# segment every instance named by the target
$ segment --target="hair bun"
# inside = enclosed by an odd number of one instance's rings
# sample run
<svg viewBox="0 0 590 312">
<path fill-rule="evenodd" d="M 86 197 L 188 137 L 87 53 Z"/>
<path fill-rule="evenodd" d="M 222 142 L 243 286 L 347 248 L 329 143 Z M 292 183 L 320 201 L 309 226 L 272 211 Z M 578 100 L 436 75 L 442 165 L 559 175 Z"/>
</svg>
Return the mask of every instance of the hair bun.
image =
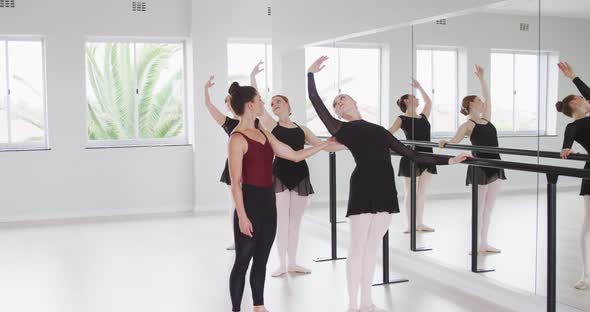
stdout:
<svg viewBox="0 0 590 312">
<path fill-rule="evenodd" d="M 558 101 L 555 106 L 557 111 L 559 112 L 563 112 L 563 103 L 562 101 Z"/>
<path fill-rule="evenodd" d="M 230 86 L 228 90 L 228 93 L 231 95 L 235 94 L 239 89 L 240 87 L 239 83 L 236 81 L 234 81 Z"/>
</svg>

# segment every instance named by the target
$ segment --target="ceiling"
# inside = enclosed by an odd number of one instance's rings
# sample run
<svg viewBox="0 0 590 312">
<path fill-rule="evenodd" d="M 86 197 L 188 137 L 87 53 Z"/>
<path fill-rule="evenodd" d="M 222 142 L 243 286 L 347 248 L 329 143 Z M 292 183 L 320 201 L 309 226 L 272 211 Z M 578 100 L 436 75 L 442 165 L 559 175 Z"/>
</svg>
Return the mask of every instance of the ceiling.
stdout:
<svg viewBox="0 0 590 312">
<path fill-rule="evenodd" d="M 590 0 L 510 0 L 489 6 L 485 11 L 489 12 L 505 14 L 538 15 L 539 11 L 539 7 L 541 7 L 542 15 L 545 16 L 549 16 L 569 18 L 577 18 L 590 19 Z"/>
</svg>

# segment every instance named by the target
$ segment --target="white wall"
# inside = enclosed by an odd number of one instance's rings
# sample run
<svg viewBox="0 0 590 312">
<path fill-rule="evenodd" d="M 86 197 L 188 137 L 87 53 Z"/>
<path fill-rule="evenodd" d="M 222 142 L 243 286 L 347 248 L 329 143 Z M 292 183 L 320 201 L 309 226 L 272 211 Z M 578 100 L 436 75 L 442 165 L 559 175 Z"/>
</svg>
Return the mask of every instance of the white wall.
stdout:
<svg viewBox="0 0 590 312">
<path fill-rule="evenodd" d="M 450 18 L 446 26 L 439 26 L 432 22 L 414 26 L 414 45 L 434 45 L 462 47 L 467 53 L 468 72 L 467 93 L 459 95 L 460 99 L 467 94 L 481 94 L 479 84 L 471 70 L 476 63 L 490 69 L 490 49 L 508 49 L 537 50 L 539 46 L 538 31 L 539 27 L 538 18 L 527 16 L 499 15 L 479 13 L 465 16 Z M 388 105 L 390 121 L 383 124 L 388 126 L 400 112 L 395 102 L 400 95 L 409 92 L 408 83 L 411 73 L 411 29 L 408 27 L 390 31 L 342 41 L 335 44 L 349 42 L 382 44 L 388 46 L 390 57 L 389 100 L 383 105 Z M 575 38 L 581 38 L 585 30 L 590 29 L 590 21 L 571 19 L 543 18 L 541 22 L 544 31 L 541 43 L 542 49 L 560 53 L 560 58 L 575 64 L 578 75 L 585 76 L 590 75 L 590 66 L 586 61 L 586 52 L 590 48 L 590 44 Z M 536 150 L 539 146 L 542 150 L 557 151 L 561 149 L 562 135 L 566 124 L 572 121 L 557 113 L 557 137 L 508 137 L 500 139 L 500 146 Z M 439 175 L 434 179 L 429 193 L 433 195 L 457 193 L 469 191 L 464 186 L 466 167 L 462 166 L 439 167 Z M 328 197 L 327 155 L 319 155 L 309 160 L 313 184 L 316 185 L 314 199 L 317 203 L 326 201 Z M 339 181 L 337 185 L 339 200 L 346 199 L 348 192 L 348 178 L 354 167 L 352 157 L 346 152 L 340 152 L 337 157 Z M 535 188 L 537 184 L 536 174 L 508 171 L 508 180 L 503 189 L 526 189 Z M 292 79 L 285 84 L 295 87 L 290 96 L 305 101 L 305 80 L 300 67 L 282 74 Z M 558 87 L 558 98 L 577 92 L 570 81 L 560 77 Z M 575 167 L 580 168 L 584 165 L 579 162 L 540 159 L 540 163 Z M 579 180 L 560 177 L 559 186 L 579 185 Z M 506 155 L 502 159 L 525 162 L 538 161 L 535 159 Z M 529 22 L 530 32 L 519 32 L 519 22 Z M 304 120 L 305 112 L 296 111 L 296 119 Z M 393 157 L 394 167 L 397 173 L 399 157 Z M 544 176 L 539 176 L 540 186 L 546 183 Z M 449 150 L 439 151 L 439 153 L 455 154 L 456 152 Z M 397 179 L 398 190 L 402 190 L 402 181 Z M 404 138 L 401 130 L 396 136 Z M 553 103 L 549 103 L 549 110 L 553 110 Z M 295 60 L 291 58 L 288 63 L 295 64 Z M 302 57 L 302 50 L 295 50 Z M 469 144 L 469 140 L 464 140 L 463 144 Z M 584 151 L 577 147 L 577 151 Z"/>
<path fill-rule="evenodd" d="M 271 17 L 266 15 L 266 3 L 262 1 L 223 0 L 219 1 L 193 0 L 191 13 L 192 17 L 191 36 L 194 48 L 195 104 L 195 157 L 194 161 L 195 179 L 195 197 L 198 210 L 226 210 L 229 203 L 227 191 L 227 187 L 219 182 L 220 177 L 227 154 L 227 136 L 217 124 L 211 118 L 202 102 L 203 94 L 203 85 L 211 74 L 215 75 L 217 84 L 212 90 L 212 97 L 217 106 L 222 109 L 224 96 L 227 92 L 227 42 L 229 38 L 256 38 L 267 39 L 272 37 L 271 24 Z"/>
<path fill-rule="evenodd" d="M 92 150 L 85 149 L 86 139 L 85 49 L 85 36 L 126 36 L 187 37 L 190 31 L 189 4 L 186 0 L 158 0 L 148 1 L 148 13 L 132 13 L 130 1 L 107 0 L 103 1 L 85 1 L 63 0 L 50 1 L 18 0 L 15 9 L 0 9 L 0 35 L 43 35 L 46 42 L 47 96 L 50 151 L 0 152 L 0 171 L 3 177 L 0 181 L 0 221 L 120 214 L 139 212 L 174 211 L 184 211 L 193 209 L 193 159 L 191 146 Z"/>
</svg>

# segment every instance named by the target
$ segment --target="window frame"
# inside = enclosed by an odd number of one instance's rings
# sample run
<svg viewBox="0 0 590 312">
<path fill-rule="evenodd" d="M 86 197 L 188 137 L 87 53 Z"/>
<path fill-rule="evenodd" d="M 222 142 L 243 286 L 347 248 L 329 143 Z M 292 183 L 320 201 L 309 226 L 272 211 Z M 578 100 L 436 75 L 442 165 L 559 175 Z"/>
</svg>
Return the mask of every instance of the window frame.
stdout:
<svg viewBox="0 0 590 312">
<path fill-rule="evenodd" d="M 7 151 L 49 150 L 49 133 L 48 116 L 47 93 L 46 49 L 46 37 L 41 35 L 0 35 L 0 41 L 4 41 L 4 45 L 6 53 L 5 64 L 6 73 L 4 73 L 6 81 L 6 90 L 0 90 L 1 96 L 5 97 L 7 110 L 8 143 L 0 143 L 0 152 Z M 43 91 L 42 100 L 44 127 L 43 131 L 44 133 L 42 142 L 19 142 L 15 143 L 11 142 L 12 138 L 11 120 L 10 116 L 11 112 L 10 106 L 11 100 L 11 96 L 10 92 L 11 88 L 10 79 L 10 72 L 8 46 L 8 42 L 20 42 L 18 41 L 31 42 L 39 42 L 41 45 L 41 52 L 42 58 L 41 63 L 42 71 L 41 76 L 43 87 Z"/>
<path fill-rule="evenodd" d="M 378 74 L 378 95 L 377 109 L 378 115 L 376 116 L 377 124 L 382 125 L 389 121 L 383 117 L 388 117 L 383 104 L 384 100 L 383 95 L 385 90 L 383 85 L 384 79 L 384 58 L 384 49 L 388 48 L 385 44 L 371 43 L 363 43 L 347 42 L 345 43 L 339 43 L 329 46 L 316 46 L 322 48 L 331 48 L 336 49 L 337 61 L 336 67 L 337 79 L 336 84 L 337 94 L 342 93 L 341 83 L 342 81 L 342 75 L 341 70 L 342 66 L 341 59 L 342 61 L 341 52 L 342 49 L 363 49 L 378 50 Z M 313 131 L 320 136 L 330 136 L 330 134 L 323 130 L 320 132 Z M 306 97 L 307 96 L 307 89 L 306 92 Z M 352 94 L 353 98 L 354 94 Z M 307 116 L 305 116 L 306 120 Z"/>
<path fill-rule="evenodd" d="M 84 42 L 84 73 L 85 81 L 84 85 L 85 95 L 85 127 L 86 149 L 93 149 L 131 147 L 147 147 L 170 146 L 185 146 L 190 145 L 188 131 L 190 128 L 188 124 L 188 88 L 187 75 L 188 71 L 187 46 L 187 39 L 183 37 L 129 37 L 107 36 L 86 36 Z M 136 50 L 136 44 L 148 43 L 157 44 L 182 44 L 183 74 L 182 84 L 183 88 L 183 136 L 174 138 L 149 138 L 143 139 L 139 138 L 131 139 L 103 140 L 90 140 L 88 136 L 88 128 L 89 124 L 88 115 L 88 89 L 86 84 L 88 77 L 88 71 L 86 59 L 86 51 L 88 43 L 122 43 L 133 44 L 133 49 Z M 134 95 L 135 103 L 135 127 L 139 129 L 139 123 L 138 116 L 139 112 L 138 107 L 138 94 L 136 90 Z M 134 67 L 135 75 L 135 85 L 138 91 L 136 67 Z M 138 61 L 136 56 L 133 63 Z"/>
<path fill-rule="evenodd" d="M 270 48 L 272 51 L 272 39 L 262 38 L 229 38 L 227 41 L 226 47 L 229 51 L 229 44 L 257 44 L 264 45 L 264 62 L 263 66 L 264 70 L 263 72 L 264 76 L 264 80 L 266 88 L 264 91 L 265 96 L 264 97 L 270 104 L 270 98 L 272 95 L 272 90 L 270 86 L 271 79 L 269 79 L 269 74 L 272 74 L 272 58 L 269 63 L 268 49 Z M 267 64 L 271 63 L 271 69 L 269 72 Z M 227 74 L 229 74 L 229 66 L 227 67 Z M 226 58 L 226 63 L 227 61 L 229 65 L 229 59 Z M 248 72 L 248 77 L 250 74 Z M 228 81 L 229 86 L 229 78 Z"/>
<path fill-rule="evenodd" d="M 414 51 L 414 58 L 415 60 L 413 70 L 416 75 L 417 71 L 417 54 L 419 50 L 426 50 L 431 52 L 431 64 L 434 65 L 434 55 L 433 51 L 451 51 L 455 53 L 455 75 L 456 79 L 455 84 L 456 85 L 455 92 L 455 97 L 459 103 L 460 85 L 461 73 L 459 69 L 460 67 L 460 47 L 446 46 L 424 45 L 418 45 Z M 450 131 L 432 131 L 431 135 L 433 139 L 438 138 L 443 138 L 452 137 L 458 129 L 460 123 L 459 120 L 459 114 L 458 103 L 455 103 L 456 106 L 453 124 L 454 130 Z M 431 89 L 430 94 L 433 102 L 432 113 L 430 118 L 433 124 L 436 122 L 436 116 L 434 115 L 435 109 L 436 94 L 434 89 Z M 434 75 L 432 75 L 435 66 L 431 66 L 431 77 L 430 85 L 434 88 Z M 412 89 L 412 95 L 416 96 L 417 94 L 415 89 Z"/>
<path fill-rule="evenodd" d="M 493 69 L 491 67 L 492 54 L 508 54 L 513 56 L 513 64 L 512 73 L 513 77 L 512 112 L 512 130 L 508 131 L 498 131 L 498 137 L 521 137 L 544 136 L 553 136 L 549 134 L 548 125 L 548 114 L 547 114 L 549 99 L 549 64 L 552 53 L 545 51 L 539 51 L 515 49 L 491 49 L 490 54 L 490 74 Z M 516 55 L 533 55 L 537 57 L 538 79 L 536 92 L 538 96 L 537 105 L 537 130 L 516 130 L 518 121 L 517 114 L 518 105 L 516 102 Z M 541 62 L 544 56 L 546 62 Z M 545 69 L 545 73 L 540 72 Z M 493 87 L 491 84 L 490 91 Z"/>
</svg>

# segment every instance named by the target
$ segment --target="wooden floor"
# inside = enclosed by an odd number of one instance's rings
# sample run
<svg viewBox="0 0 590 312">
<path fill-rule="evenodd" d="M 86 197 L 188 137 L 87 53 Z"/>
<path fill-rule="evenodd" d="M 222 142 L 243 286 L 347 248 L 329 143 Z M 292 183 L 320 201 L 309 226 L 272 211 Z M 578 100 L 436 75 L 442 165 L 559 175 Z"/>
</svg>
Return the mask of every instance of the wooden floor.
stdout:
<svg viewBox="0 0 590 312">
<path fill-rule="evenodd" d="M 494 269 L 497 271 L 483 275 L 508 286 L 542 296 L 546 293 L 546 209 L 545 193 L 541 192 L 537 198 L 536 192 L 516 194 L 505 192 L 498 199 L 492 219 L 492 228 L 490 234 L 491 243 L 502 250 L 502 254 L 480 257 L 480 267 L 484 269 Z M 436 262 L 460 270 L 470 270 L 470 258 L 468 253 L 470 249 L 471 199 L 468 192 L 463 198 L 429 199 L 426 204 L 425 223 L 437 229 L 435 233 L 418 234 L 418 246 L 430 247 L 434 250 L 420 253 Z M 579 244 L 579 234 L 583 217 L 583 201 L 576 191 L 558 191 L 558 263 L 558 301 L 584 311 L 590 311 L 590 290 L 582 291 L 576 290 L 571 286 L 579 279 L 581 272 L 581 259 Z M 402 234 L 405 215 L 401 213 L 393 218 L 390 234 L 390 243 L 392 247 L 405 250 L 409 249 L 409 235 Z M 314 207 L 308 210 L 308 215 L 315 219 L 328 220 L 327 208 Z M 344 220 L 345 207 L 338 207 L 339 220 Z M 349 226 L 343 222 L 339 227 L 345 229 Z"/>
<path fill-rule="evenodd" d="M 228 277 L 234 254 L 223 249 L 231 238 L 226 216 L 202 216 L 68 225 L 10 229 L 0 229 L 0 294 L 0 311 L 21 312 L 176 312 L 231 311 L 228 290 Z M 315 263 L 309 260 L 315 256 L 327 254 L 329 249 L 328 238 L 325 228 L 307 220 L 304 224 L 302 238 L 301 263 L 313 269 L 313 274 L 277 279 L 268 277 L 266 299 L 269 310 L 274 312 L 317 311 L 344 311 L 346 307 L 345 262 Z M 433 280 L 413 279 L 411 283 L 374 288 L 375 303 L 391 311 L 440 312 L 505 311 L 492 303 L 474 298 L 456 290 L 445 288 Z M 247 289 L 242 311 L 250 311 L 250 293 Z M 269 269 L 276 267 L 274 250 Z"/>
</svg>

